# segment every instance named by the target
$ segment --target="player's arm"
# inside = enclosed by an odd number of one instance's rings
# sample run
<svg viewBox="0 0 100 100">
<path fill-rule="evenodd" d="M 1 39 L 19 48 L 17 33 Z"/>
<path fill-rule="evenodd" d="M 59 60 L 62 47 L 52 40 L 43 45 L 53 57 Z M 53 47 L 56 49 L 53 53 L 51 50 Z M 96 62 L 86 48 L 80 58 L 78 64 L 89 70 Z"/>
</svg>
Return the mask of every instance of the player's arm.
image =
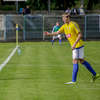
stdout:
<svg viewBox="0 0 100 100">
<path fill-rule="evenodd" d="M 82 37 L 82 33 L 80 32 L 79 31 L 78 36 L 75 42 L 72 47 L 72 51 L 73 50 L 78 42 Z"/>
<path fill-rule="evenodd" d="M 50 32 L 44 32 L 44 34 L 50 36 L 54 36 L 62 32 L 58 31 L 56 32 L 48 33 Z"/>
<path fill-rule="evenodd" d="M 64 33 L 64 27 L 63 26 L 61 27 L 60 28 L 57 32 L 48 33 L 50 32 L 44 32 L 44 34 L 49 36 L 53 36 L 57 35 L 61 33 Z"/>
</svg>

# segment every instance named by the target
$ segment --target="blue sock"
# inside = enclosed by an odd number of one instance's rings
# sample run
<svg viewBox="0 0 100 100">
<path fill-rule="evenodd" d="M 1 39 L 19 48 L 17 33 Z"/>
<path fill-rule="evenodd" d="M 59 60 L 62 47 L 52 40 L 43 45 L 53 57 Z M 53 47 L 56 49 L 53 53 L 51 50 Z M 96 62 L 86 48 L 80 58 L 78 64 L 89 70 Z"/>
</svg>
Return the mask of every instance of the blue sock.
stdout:
<svg viewBox="0 0 100 100">
<path fill-rule="evenodd" d="M 54 41 L 55 40 L 50 41 L 52 42 L 52 46 L 53 45 Z"/>
<path fill-rule="evenodd" d="M 59 40 L 59 44 L 61 44 L 61 40 Z"/>
<path fill-rule="evenodd" d="M 73 64 L 73 69 L 72 78 L 72 82 L 75 82 L 77 77 L 78 68 L 78 64 Z"/>
<path fill-rule="evenodd" d="M 91 66 L 87 61 L 85 61 L 81 64 L 83 64 L 95 77 L 96 73 Z"/>
</svg>

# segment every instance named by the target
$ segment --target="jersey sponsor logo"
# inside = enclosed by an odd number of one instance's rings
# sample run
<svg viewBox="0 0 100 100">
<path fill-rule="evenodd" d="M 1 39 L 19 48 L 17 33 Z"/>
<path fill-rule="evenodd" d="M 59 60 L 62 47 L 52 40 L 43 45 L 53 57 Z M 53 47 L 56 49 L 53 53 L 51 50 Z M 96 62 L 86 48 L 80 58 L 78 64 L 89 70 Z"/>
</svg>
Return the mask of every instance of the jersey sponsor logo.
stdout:
<svg viewBox="0 0 100 100">
<path fill-rule="evenodd" d="M 69 38 L 71 37 L 71 34 L 67 34 L 66 37 Z"/>
</svg>

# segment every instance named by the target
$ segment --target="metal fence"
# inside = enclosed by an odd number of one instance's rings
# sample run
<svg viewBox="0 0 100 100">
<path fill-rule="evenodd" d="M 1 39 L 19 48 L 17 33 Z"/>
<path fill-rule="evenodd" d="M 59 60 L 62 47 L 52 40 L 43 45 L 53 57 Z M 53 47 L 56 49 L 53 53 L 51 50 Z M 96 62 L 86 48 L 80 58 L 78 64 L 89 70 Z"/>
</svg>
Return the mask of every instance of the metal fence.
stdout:
<svg viewBox="0 0 100 100">
<path fill-rule="evenodd" d="M 36 16 L 37 15 L 33 16 L 29 15 L 28 16 L 24 16 L 24 40 L 31 40 L 35 39 L 33 40 L 40 39 L 41 40 L 42 39 L 43 41 L 43 16 L 40 15 Z"/>
<path fill-rule="evenodd" d="M 61 16 L 43 15 L 45 16 L 41 15 L 28 15 L 24 16 L 20 15 L 0 15 L 0 41 L 14 41 L 16 38 L 16 24 L 20 25 L 19 26 L 19 40 L 23 41 L 30 40 L 47 40 L 52 38 L 44 35 L 43 34 L 44 31 L 48 31 L 51 32 L 53 27 L 57 21 L 60 22 L 60 26 L 61 25 L 63 24 Z M 83 34 L 83 39 L 86 40 L 97 40 L 99 39 L 100 41 L 100 15 L 87 15 L 83 16 L 72 16 L 71 19 L 72 20 L 77 22 L 80 26 L 81 30 Z"/>
<path fill-rule="evenodd" d="M 100 15 L 88 15 L 86 16 L 85 17 L 85 23 L 84 36 L 85 40 L 90 39 L 97 39 L 95 40 L 100 39 Z"/>
<path fill-rule="evenodd" d="M 5 28 L 6 26 L 5 31 L 5 40 L 8 41 L 12 41 L 16 39 L 16 24 L 18 24 L 19 28 L 19 38 L 20 40 L 23 39 L 23 33 L 24 25 L 23 27 L 24 23 L 23 16 L 19 16 L 13 15 L 14 16 L 10 15 L 6 15 L 5 18 Z"/>
</svg>

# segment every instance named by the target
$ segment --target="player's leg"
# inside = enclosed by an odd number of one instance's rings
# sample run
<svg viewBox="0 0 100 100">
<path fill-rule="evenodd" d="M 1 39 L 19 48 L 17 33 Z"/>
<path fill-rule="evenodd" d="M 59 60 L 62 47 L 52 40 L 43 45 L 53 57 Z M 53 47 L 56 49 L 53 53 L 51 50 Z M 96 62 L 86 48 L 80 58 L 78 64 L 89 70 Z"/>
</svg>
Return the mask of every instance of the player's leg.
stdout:
<svg viewBox="0 0 100 100">
<path fill-rule="evenodd" d="M 98 77 L 99 79 L 100 75 L 96 73 L 92 66 L 91 67 L 90 63 L 85 60 L 81 59 L 80 62 L 82 64 L 88 69 L 91 74 L 92 72 L 92 82 L 94 82 Z"/>
<path fill-rule="evenodd" d="M 86 61 L 82 59 L 80 60 L 81 64 L 83 64 L 89 71 L 90 72 L 92 73 L 92 82 L 94 82 L 98 77 L 99 79 L 100 75 L 95 72 L 95 71 L 90 64 Z"/>
<path fill-rule="evenodd" d="M 73 69 L 72 78 L 72 82 L 76 82 L 77 78 L 78 68 L 79 70 L 78 64 L 78 60 L 77 59 L 73 59 Z"/>
<path fill-rule="evenodd" d="M 84 65 L 93 75 L 94 77 L 96 74 L 96 73 L 92 67 L 89 62 L 85 61 L 84 59 L 80 59 L 80 63 Z"/>
<path fill-rule="evenodd" d="M 59 38 L 58 37 L 57 35 L 55 36 L 53 36 L 52 43 L 53 46 L 55 39 Z"/>
<path fill-rule="evenodd" d="M 72 73 L 72 82 L 76 82 L 77 78 L 78 69 L 80 68 L 78 67 L 78 62 L 81 56 L 83 58 L 84 57 L 83 50 L 81 50 L 81 48 L 75 49 L 72 51 L 72 58 L 73 58 L 73 73 Z M 82 51 L 82 52 L 79 52 Z M 82 47 L 83 48 L 83 47 Z"/>
<path fill-rule="evenodd" d="M 59 42 L 59 44 L 61 44 L 61 40 L 62 40 L 60 33 L 58 36 Z"/>
<path fill-rule="evenodd" d="M 73 69 L 72 78 L 72 82 L 76 82 L 77 78 L 78 68 L 79 70 L 78 64 L 79 54 L 79 50 L 78 49 L 74 49 L 72 52 L 73 64 Z"/>
<path fill-rule="evenodd" d="M 77 75 L 79 67 L 78 66 L 78 55 L 79 57 L 78 53 L 79 54 L 77 49 L 74 49 L 72 52 L 73 63 L 73 67 L 72 78 L 72 82 L 68 82 L 64 84 L 75 84 L 77 79 Z"/>
<path fill-rule="evenodd" d="M 52 46 L 54 44 L 55 36 L 53 36 L 52 39 L 51 43 L 52 41 Z"/>
<path fill-rule="evenodd" d="M 93 69 L 90 63 L 85 60 L 84 59 L 84 48 L 81 48 L 79 52 L 80 54 L 80 58 L 79 56 L 80 60 L 80 63 L 84 65 L 89 71 L 90 72 L 91 72 L 93 76 L 93 80 L 94 82 L 96 78 L 99 77 L 99 74 L 96 74 L 95 70 Z"/>
<path fill-rule="evenodd" d="M 96 73 L 88 62 L 84 60 L 84 47 L 82 48 L 80 48 L 79 53 L 80 53 L 79 57 L 80 59 L 80 63 L 84 65 L 93 75 L 96 75 Z"/>
</svg>

